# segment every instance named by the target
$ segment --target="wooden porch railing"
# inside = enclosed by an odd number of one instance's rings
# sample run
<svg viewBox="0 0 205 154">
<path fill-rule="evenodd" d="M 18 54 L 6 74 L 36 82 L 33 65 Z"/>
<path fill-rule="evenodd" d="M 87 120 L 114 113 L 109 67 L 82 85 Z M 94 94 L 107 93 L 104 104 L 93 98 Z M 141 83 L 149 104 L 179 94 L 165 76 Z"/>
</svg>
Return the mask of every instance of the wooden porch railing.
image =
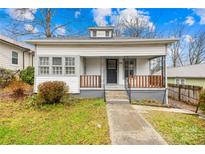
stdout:
<svg viewBox="0 0 205 154">
<path fill-rule="evenodd" d="M 131 88 L 160 88 L 164 87 L 163 82 L 163 77 L 160 75 L 136 75 L 132 76 L 129 76 L 128 79 L 128 87 Z"/>
<path fill-rule="evenodd" d="M 83 88 L 101 88 L 101 76 L 99 75 L 81 75 L 80 78 L 80 87 Z"/>
</svg>

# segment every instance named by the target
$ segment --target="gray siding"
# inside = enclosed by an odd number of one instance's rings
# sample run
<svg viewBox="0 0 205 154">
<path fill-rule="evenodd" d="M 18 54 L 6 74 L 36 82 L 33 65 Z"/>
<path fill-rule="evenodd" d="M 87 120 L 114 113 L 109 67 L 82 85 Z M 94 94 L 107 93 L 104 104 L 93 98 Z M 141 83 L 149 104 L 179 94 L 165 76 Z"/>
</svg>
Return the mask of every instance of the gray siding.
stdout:
<svg viewBox="0 0 205 154">
<path fill-rule="evenodd" d="M 80 90 L 80 96 L 84 98 L 104 98 L 104 91 L 102 90 Z"/>
<path fill-rule="evenodd" d="M 138 100 L 149 99 L 153 99 L 159 101 L 163 103 L 165 103 L 166 99 L 165 90 L 132 90 L 131 93 L 131 99 L 134 100 Z"/>
</svg>

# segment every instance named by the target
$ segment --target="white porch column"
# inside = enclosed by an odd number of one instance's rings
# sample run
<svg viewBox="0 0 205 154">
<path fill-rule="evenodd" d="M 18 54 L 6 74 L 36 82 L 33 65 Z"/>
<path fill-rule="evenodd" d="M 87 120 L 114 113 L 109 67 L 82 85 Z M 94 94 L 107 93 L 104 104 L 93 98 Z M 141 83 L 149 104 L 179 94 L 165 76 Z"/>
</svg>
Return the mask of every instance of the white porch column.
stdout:
<svg viewBox="0 0 205 154">
<path fill-rule="evenodd" d="M 118 69 L 119 67 L 118 71 L 119 69 L 118 76 L 119 80 L 118 78 L 118 84 L 121 85 L 125 84 L 124 83 L 124 70 L 123 65 L 124 67 L 123 62 L 123 57 L 120 57 L 119 60 L 119 64 Z"/>
<path fill-rule="evenodd" d="M 165 104 L 168 104 L 168 88 L 167 73 L 167 56 L 166 55 L 162 56 L 162 70 L 161 68 L 163 80 L 163 84 L 165 88 Z M 165 47 L 166 53 L 167 55 L 167 44 Z"/>
<path fill-rule="evenodd" d="M 100 61 L 101 65 L 100 63 L 101 68 L 100 66 L 100 70 L 101 74 L 100 72 L 101 76 L 101 87 L 103 87 L 103 86 L 105 83 L 104 79 L 105 81 L 104 74 L 105 74 L 104 71 L 105 70 L 104 67 L 104 57 L 101 57 Z"/>
</svg>

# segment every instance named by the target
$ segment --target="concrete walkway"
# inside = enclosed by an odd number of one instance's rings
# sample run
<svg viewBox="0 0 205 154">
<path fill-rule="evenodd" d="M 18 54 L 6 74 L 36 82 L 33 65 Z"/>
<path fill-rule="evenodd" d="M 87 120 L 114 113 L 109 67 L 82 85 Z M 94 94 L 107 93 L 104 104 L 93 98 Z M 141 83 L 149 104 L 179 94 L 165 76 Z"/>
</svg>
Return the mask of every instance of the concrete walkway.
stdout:
<svg viewBox="0 0 205 154">
<path fill-rule="evenodd" d="M 150 110 L 157 111 L 172 112 L 178 113 L 189 114 L 197 114 L 193 112 L 185 109 L 170 108 L 162 107 L 147 106 L 146 105 L 142 106 L 144 105 L 132 105 L 132 109 L 133 108 L 139 113 L 146 113 L 148 111 L 152 111 Z"/>
<path fill-rule="evenodd" d="M 110 129 L 110 133 L 111 139 L 112 144 L 117 145 L 156 145 L 167 144 L 165 140 L 159 135 L 147 121 L 139 114 L 137 112 L 130 104 L 126 103 L 108 103 L 107 106 L 107 110 Z"/>
</svg>

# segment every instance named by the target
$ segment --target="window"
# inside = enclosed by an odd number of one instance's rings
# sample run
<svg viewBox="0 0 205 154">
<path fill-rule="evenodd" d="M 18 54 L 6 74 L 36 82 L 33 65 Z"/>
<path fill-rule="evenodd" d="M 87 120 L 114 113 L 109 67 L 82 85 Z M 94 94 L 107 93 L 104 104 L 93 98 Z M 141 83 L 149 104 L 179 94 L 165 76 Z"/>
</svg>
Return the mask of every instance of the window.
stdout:
<svg viewBox="0 0 205 154">
<path fill-rule="evenodd" d="M 181 84 L 184 85 L 185 85 L 185 79 L 181 79 Z"/>
<path fill-rule="evenodd" d="M 49 57 L 39 57 L 39 74 L 42 75 L 48 75 L 49 73 Z"/>
<path fill-rule="evenodd" d="M 126 77 L 134 75 L 135 71 L 135 59 L 126 59 L 124 64 L 125 64 L 124 68 L 125 66 L 125 77 L 128 78 Z"/>
<path fill-rule="evenodd" d="M 18 53 L 13 51 L 12 52 L 12 64 L 18 64 Z"/>
<path fill-rule="evenodd" d="M 65 57 L 65 74 L 68 75 L 74 75 L 75 73 L 75 58 L 73 57 Z"/>
<path fill-rule="evenodd" d="M 109 31 L 106 31 L 106 37 L 109 37 Z"/>
<path fill-rule="evenodd" d="M 75 57 L 39 57 L 39 68 L 38 66 L 39 71 L 39 75 L 75 75 Z"/>
<path fill-rule="evenodd" d="M 97 33 L 94 29 L 93 33 L 93 37 L 96 37 Z"/>
<path fill-rule="evenodd" d="M 180 79 L 178 78 L 176 78 L 176 84 L 180 84 Z"/>
<path fill-rule="evenodd" d="M 185 81 L 187 81 L 183 78 L 176 78 L 176 84 L 178 84 L 185 85 Z"/>
<path fill-rule="evenodd" d="M 60 57 L 53 57 L 52 60 L 52 73 L 55 75 L 61 75 L 62 73 L 62 58 Z"/>
</svg>

